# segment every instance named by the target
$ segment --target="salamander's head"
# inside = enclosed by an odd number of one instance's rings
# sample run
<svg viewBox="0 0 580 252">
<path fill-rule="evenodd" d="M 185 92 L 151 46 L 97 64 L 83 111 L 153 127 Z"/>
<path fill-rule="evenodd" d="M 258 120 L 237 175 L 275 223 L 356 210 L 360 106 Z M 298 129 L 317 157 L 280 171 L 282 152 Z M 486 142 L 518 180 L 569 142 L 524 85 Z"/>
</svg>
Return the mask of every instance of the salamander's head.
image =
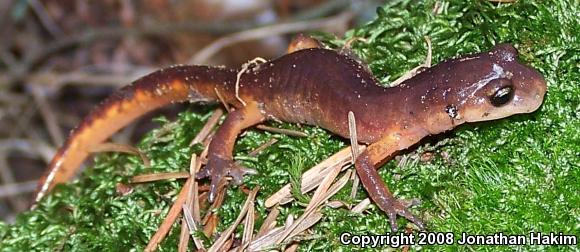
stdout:
<svg viewBox="0 0 580 252">
<path fill-rule="evenodd" d="M 436 74 L 437 91 L 429 97 L 436 100 L 435 93 L 439 96 L 435 106 L 439 113 L 432 114 L 432 118 L 428 122 L 435 128 L 434 124 L 439 123 L 450 122 L 455 125 L 466 122 L 484 121 L 507 117 L 515 114 L 528 113 L 536 110 L 541 105 L 547 88 L 546 82 L 541 74 L 534 69 L 519 63 L 517 59 L 517 50 L 509 44 L 501 44 L 494 47 L 490 51 L 448 61 L 431 68 L 431 74 Z"/>
</svg>

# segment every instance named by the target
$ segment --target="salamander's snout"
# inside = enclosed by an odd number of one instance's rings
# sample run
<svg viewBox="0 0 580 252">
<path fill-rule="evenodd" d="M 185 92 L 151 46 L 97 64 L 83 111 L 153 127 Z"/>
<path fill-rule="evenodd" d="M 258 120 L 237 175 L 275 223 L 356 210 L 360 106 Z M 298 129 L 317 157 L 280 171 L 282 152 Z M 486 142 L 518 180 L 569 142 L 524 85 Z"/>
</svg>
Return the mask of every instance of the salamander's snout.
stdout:
<svg viewBox="0 0 580 252">
<path fill-rule="evenodd" d="M 547 90 L 547 83 L 543 76 L 536 70 L 530 67 L 520 64 L 516 62 L 512 65 L 505 66 L 512 74 L 511 78 L 514 88 L 514 97 L 511 105 L 511 109 L 514 114 L 521 113 L 529 113 L 538 109 L 542 103 Z"/>
<path fill-rule="evenodd" d="M 473 92 L 473 98 L 471 103 L 467 103 L 464 108 L 466 121 L 484 121 L 507 117 L 514 114 L 529 113 L 535 111 L 541 106 L 547 89 L 547 85 L 543 76 L 536 70 L 520 63 L 517 59 L 517 50 L 512 46 L 508 44 L 499 44 L 486 54 L 489 60 L 489 69 L 487 74 L 476 84 L 476 91 Z"/>
<path fill-rule="evenodd" d="M 541 74 L 537 73 L 537 76 L 530 81 L 531 82 L 529 90 L 525 96 L 528 97 L 527 106 L 528 110 L 524 112 L 527 113 L 532 112 L 538 109 L 542 103 L 545 95 L 547 91 L 547 84 L 545 80 Z"/>
</svg>

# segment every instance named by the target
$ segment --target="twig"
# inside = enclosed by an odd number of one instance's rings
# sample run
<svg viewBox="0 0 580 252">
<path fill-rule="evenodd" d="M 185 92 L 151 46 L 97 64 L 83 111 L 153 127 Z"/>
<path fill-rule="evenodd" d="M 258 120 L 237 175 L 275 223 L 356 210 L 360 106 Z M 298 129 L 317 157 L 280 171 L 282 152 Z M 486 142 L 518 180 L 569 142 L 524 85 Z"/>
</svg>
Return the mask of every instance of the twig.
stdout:
<svg viewBox="0 0 580 252">
<path fill-rule="evenodd" d="M 199 230 L 196 224 L 200 221 L 199 197 L 198 186 L 198 182 L 194 181 L 188 193 L 187 197 L 186 202 L 183 207 L 184 216 L 183 216 L 181 233 L 179 246 L 178 250 L 186 251 L 189 239 L 188 239 L 190 230 L 195 232 Z M 195 177 L 195 175 L 201 166 L 201 162 L 197 158 L 197 156 L 194 152 L 191 157 L 190 164 L 190 176 Z M 205 250 L 203 244 L 199 238 L 198 239 L 193 233 L 191 236 L 197 249 L 201 250 Z M 193 218 L 197 214 L 197 219 Z M 192 215 L 192 211 L 195 213 Z"/>
<path fill-rule="evenodd" d="M 335 201 L 328 201 L 330 202 L 326 203 L 326 207 L 327 205 L 328 207 L 336 209 L 341 207 L 346 206 L 346 203 L 338 200 L 333 200 Z"/>
<path fill-rule="evenodd" d="M 254 205 L 250 203 L 244 222 L 244 231 L 242 235 L 242 239 L 241 244 L 238 251 L 243 251 L 249 244 L 253 238 L 254 220 L 255 222 L 254 216 L 255 214 L 254 209 Z"/>
<path fill-rule="evenodd" d="M 246 200 L 240 212 L 240 213 L 232 225 L 221 234 L 220 238 L 218 238 L 214 244 L 209 248 L 208 252 L 215 252 L 219 251 L 219 250 L 225 242 L 230 236 L 241 221 L 245 216 L 250 206 L 254 204 L 254 199 L 260 187 L 256 187 L 251 191 Z"/>
<path fill-rule="evenodd" d="M 256 235 L 256 239 L 259 238 L 264 235 L 275 227 L 276 223 L 276 219 L 279 215 L 280 211 L 277 205 L 272 208 L 272 209 L 264 221 L 257 234 Z"/>
<path fill-rule="evenodd" d="M 16 182 L 15 177 L 12 171 L 9 167 L 7 160 L 6 153 L 2 152 L 1 154 L 0 152 L 0 182 L 2 182 L 6 184 L 15 184 Z M 7 199 L 9 200 L 9 201 L 16 210 L 16 212 L 19 212 L 25 209 L 26 209 L 27 205 L 26 202 L 24 202 L 22 198 L 18 197 L 11 197 Z"/>
<path fill-rule="evenodd" d="M 191 22 L 152 24 L 146 26 L 132 27 L 121 27 L 117 26 L 92 29 L 76 34 L 61 37 L 57 40 L 40 49 L 35 50 L 25 56 L 25 58 L 13 71 L 13 81 L 17 81 L 26 76 L 26 73 L 34 66 L 48 56 L 59 51 L 82 44 L 84 45 L 92 43 L 99 40 L 113 39 L 128 36 L 141 36 L 160 35 L 185 32 L 191 33 L 222 34 L 248 29 L 250 27 L 255 27 L 256 23 L 252 22 L 250 23 L 238 22 L 226 25 L 221 22 L 206 23 L 197 21 L 198 22 Z"/>
<path fill-rule="evenodd" d="M 316 223 L 322 218 L 322 214 L 318 210 L 320 205 L 338 192 L 342 188 L 345 186 L 348 181 L 352 171 L 349 171 L 344 175 L 335 183 L 331 187 L 331 183 L 341 170 L 337 167 L 326 177 L 318 188 L 304 212 L 295 222 L 287 222 L 284 229 L 275 233 L 271 232 L 258 238 L 250 244 L 250 250 L 260 250 L 275 245 L 280 245 L 286 242 L 290 242 L 295 236 L 301 233 Z M 272 231 L 277 231 L 277 229 L 273 229 Z"/>
<path fill-rule="evenodd" d="M 287 227 L 293 225 L 294 221 L 293 215 L 289 214 L 286 219 L 284 223 L 284 226 Z"/>
<path fill-rule="evenodd" d="M 214 200 L 214 201 L 206 212 L 206 215 L 202 218 L 201 222 L 206 224 L 211 217 L 216 215 L 217 213 L 212 210 L 217 209 L 222 205 L 225 195 L 225 187 L 228 183 L 226 179 L 225 179 L 221 181 L 220 182 L 218 186 L 218 192 Z"/>
<path fill-rule="evenodd" d="M 9 137 L 13 137 L 22 135 L 26 135 L 32 138 L 33 136 L 38 134 L 38 132 L 30 130 L 30 126 L 34 124 L 30 123 L 37 114 L 37 109 L 36 104 L 28 102 L 29 103 L 22 104 L 21 108 L 19 108 L 19 114 L 18 118 L 15 118 L 15 126 L 11 128 L 7 129 Z"/>
<path fill-rule="evenodd" d="M 348 22 L 353 17 L 353 13 L 349 11 L 346 11 L 329 18 L 324 18 L 306 21 L 290 22 L 276 24 L 239 32 L 228 35 L 219 39 L 202 49 L 189 60 L 189 64 L 201 64 L 206 63 L 208 59 L 224 48 L 243 41 L 253 40 L 280 34 L 293 33 L 309 30 L 318 30 L 323 29 L 326 27 L 335 27 Z"/>
<path fill-rule="evenodd" d="M 360 202 L 355 206 L 351 209 L 351 212 L 356 213 L 362 213 L 370 204 L 371 203 L 369 199 L 367 198 L 366 198 Z"/>
<path fill-rule="evenodd" d="M 40 86 L 34 85 L 29 85 L 31 93 L 36 104 L 41 113 L 40 113 L 47 128 L 50 134 L 53 144 L 58 146 L 62 144 L 64 140 L 64 137 L 58 125 L 55 113 L 51 106 L 46 99 L 45 95 L 41 91 Z"/>
<path fill-rule="evenodd" d="M 315 224 L 321 219 L 323 215 L 318 211 L 315 211 L 307 217 L 300 221 L 301 222 L 296 221 L 297 224 L 293 231 L 288 237 L 291 238 L 301 233 Z"/>
<path fill-rule="evenodd" d="M 322 181 L 313 195 L 311 200 L 307 206 L 304 212 L 298 219 L 298 220 L 284 230 L 283 234 L 277 239 L 275 243 L 278 244 L 282 242 L 289 236 L 294 232 L 298 225 L 302 223 L 305 218 L 309 217 L 320 204 L 326 196 L 327 191 L 331 184 L 334 180 L 340 171 L 340 167 L 336 166 L 330 172 Z"/>
<path fill-rule="evenodd" d="M 44 88 L 50 88 L 55 89 L 67 84 L 102 86 L 109 86 L 118 87 L 123 86 L 139 77 L 156 70 L 154 68 L 143 66 L 133 66 L 131 70 L 125 71 L 122 73 L 108 71 L 105 73 L 92 73 L 91 71 L 83 70 L 76 70 L 71 72 L 63 73 L 55 71 L 44 71 L 32 73 L 25 76 L 25 80 L 32 85 L 42 86 Z M 2 75 L 9 74 L 2 71 Z"/>
<path fill-rule="evenodd" d="M 214 232 L 218 224 L 219 220 L 217 215 L 215 214 L 211 214 L 207 220 L 207 221 L 201 223 L 204 225 L 203 228 L 203 232 L 206 237 L 213 237 Z"/>
<path fill-rule="evenodd" d="M 0 198 L 11 197 L 17 195 L 33 192 L 36 188 L 38 181 L 34 180 L 35 181 L 31 181 L 12 183 L 8 184 L 0 185 Z"/>
<path fill-rule="evenodd" d="M 424 66 L 427 67 L 431 67 L 432 65 L 432 45 L 431 40 L 429 36 L 424 36 L 424 38 L 426 42 L 428 47 L 426 59 L 424 63 Z"/>
<path fill-rule="evenodd" d="M 228 113 L 232 111 L 231 110 L 228 104 L 217 88 L 216 86 L 214 89 L 214 90 L 218 98 Z"/>
<path fill-rule="evenodd" d="M 12 84 L 25 78 L 33 67 L 38 64 L 48 56 L 59 51 L 82 44 L 84 45 L 92 43 L 99 40 L 112 39 L 129 36 L 143 36 L 160 35 L 185 32 L 186 33 L 203 33 L 207 34 L 220 35 L 251 29 L 260 26 L 268 26 L 272 24 L 265 24 L 251 20 L 253 21 L 237 21 L 229 23 L 217 22 L 201 22 L 197 21 L 193 22 L 189 21 L 178 23 L 147 24 L 146 26 L 132 27 L 129 28 L 116 26 L 85 30 L 79 33 L 61 37 L 57 40 L 40 49 L 33 50 L 25 56 L 21 63 L 16 65 L 11 69 L 8 83 Z M 335 0 L 321 5 L 317 8 L 299 13 L 288 19 L 292 22 L 303 20 L 307 20 L 323 16 L 333 13 L 348 6 L 350 2 L 346 0 Z"/>
<path fill-rule="evenodd" d="M 348 121 L 350 136 L 352 163 L 355 164 L 356 160 L 357 159 L 359 154 L 358 143 L 357 130 L 355 116 L 353 112 L 349 110 L 348 117 Z M 352 176 L 353 184 L 351 189 L 351 193 L 350 195 L 352 199 L 356 198 L 356 196 L 358 189 L 359 183 L 359 179 L 355 171 Z"/>
<path fill-rule="evenodd" d="M 351 175 L 352 171 L 348 170 L 338 181 L 328 188 L 325 193 L 321 194 L 321 197 L 312 205 L 312 209 L 316 208 L 329 199 L 341 190 L 347 183 Z M 291 238 L 302 232 L 316 223 L 322 218 L 322 213 L 321 215 L 318 211 L 314 211 L 311 215 L 306 217 L 303 221 L 297 220 L 296 223 L 296 228 L 290 234 L 287 238 Z M 333 172 L 329 177 L 332 176 L 336 177 Z M 308 208 L 304 211 L 306 212 L 309 210 Z M 328 177 L 328 181 L 332 180 Z"/>
<path fill-rule="evenodd" d="M 12 52 L 9 51 L 4 48 L 0 48 L 0 59 L 3 61 L 5 65 L 10 66 L 16 65 L 17 63 L 16 59 Z M 7 80 L 1 79 L 0 79 L 3 83 L 4 82 Z M 0 76 L 4 77 L 4 75 L 0 75 Z"/>
<path fill-rule="evenodd" d="M 285 244 L 293 242 L 296 235 L 303 232 L 310 227 L 318 222 L 322 218 L 322 214 L 318 210 L 306 217 L 296 226 L 295 231 L 289 239 L 288 238 L 286 242 L 278 243 L 275 242 L 280 239 L 284 233 L 283 233 L 286 229 L 283 227 L 278 227 L 271 230 L 263 236 L 260 237 L 251 242 L 248 248 L 249 251 L 268 251 L 275 250 L 276 247 L 281 247 Z M 287 223 L 286 228 L 294 224 L 291 223 Z"/>
<path fill-rule="evenodd" d="M 32 150 L 34 155 L 43 158 L 41 159 L 47 163 L 51 161 L 53 156 L 55 152 L 54 148 L 46 143 L 39 140 L 34 140 L 14 138 L 4 139 L 0 140 L 0 153 L 12 150 L 15 150 L 30 153 Z"/>
<path fill-rule="evenodd" d="M 359 41 L 364 43 L 368 43 L 368 40 L 362 37 L 352 37 L 345 42 L 343 46 L 343 49 L 350 49 L 353 43 L 355 42 L 359 42 Z"/>
<path fill-rule="evenodd" d="M 354 171 L 350 170 L 348 170 L 341 178 L 328 189 L 325 196 L 321 199 L 319 204 L 321 204 L 326 201 L 328 200 L 347 184 L 347 183 L 351 176 Z"/>
<path fill-rule="evenodd" d="M 232 234 L 229 240 L 228 238 L 219 249 L 219 251 L 230 251 L 230 249 L 232 246 L 234 242 L 234 235 Z"/>
<path fill-rule="evenodd" d="M 276 143 L 277 143 L 278 139 L 274 138 L 272 138 L 266 142 L 253 150 L 248 154 L 248 156 L 253 157 L 260 153 L 262 151 Z"/>
<path fill-rule="evenodd" d="M 146 155 L 146 154 L 141 151 L 137 148 L 133 146 L 125 144 L 107 142 L 105 143 L 101 143 L 94 146 L 90 148 L 89 152 L 93 153 L 112 152 L 119 152 L 126 153 L 134 155 L 138 155 L 141 159 L 145 167 L 150 167 L 150 161 Z"/>
<path fill-rule="evenodd" d="M 216 108 L 213 112 L 211 116 L 199 132 L 190 143 L 189 146 L 192 146 L 205 140 L 211 131 L 218 123 L 220 119 L 223 114 L 223 110 L 220 108 Z"/>
<path fill-rule="evenodd" d="M 293 252 L 297 251 L 299 244 L 300 243 L 297 242 L 293 243 L 284 250 L 284 252 Z M 318 222 L 318 221 L 317 219 L 314 223 Z M 320 219 L 322 216 L 321 214 Z"/>
<path fill-rule="evenodd" d="M 307 211 L 318 206 L 321 201 L 322 201 L 335 178 L 337 177 L 341 170 L 341 167 L 337 166 L 331 169 L 329 173 L 325 177 L 317 188 L 312 197 L 311 200 L 307 206 L 305 211 Z"/>
<path fill-rule="evenodd" d="M 196 224 L 196 223 L 193 218 L 191 213 L 186 205 L 183 206 L 184 216 L 184 220 L 185 220 L 189 230 L 198 231 L 199 229 Z M 200 250 L 205 250 L 202 241 L 193 234 L 192 233 L 192 238 L 197 249 Z"/>
<path fill-rule="evenodd" d="M 266 131 L 272 132 L 274 133 L 278 133 L 291 136 L 300 137 L 308 137 L 308 134 L 304 133 L 304 132 L 288 129 L 277 128 L 268 126 L 261 124 L 259 125 L 257 125 L 256 128 Z"/>
<path fill-rule="evenodd" d="M 193 212 L 193 218 L 196 223 L 200 223 L 201 221 L 200 200 L 199 190 L 197 181 L 194 182 L 194 187 L 192 199 L 192 204 L 191 208 Z M 205 158 L 207 156 L 208 150 L 208 146 L 206 146 L 206 148 L 202 152 L 199 159 L 194 153 L 192 156 L 192 163 L 195 162 L 195 167 L 193 167 L 193 171 L 192 172 L 190 167 L 190 170 L 191 174 L 195 177 L 195 175 L 200 169 L 202 165 L 202 163 L 201 158 Z"/>
<path fill-rule="evenodd" d="M 188 198 L 190 198 L 186 196 L 190 195 L 191 188 L 190 184 L 195 182 L 194 176 L 189 173 L 185 173 L 188 178 L 184 186 L 181 190 L 176 200 L 170 209 L 168 215 L 160 226 L 158 230 L 155 234 L 150 240 L 144 251 L 154 251 L 159 243 L 163 240 L 171 228 L 171 227 L 179 215 L 183 206 Z M 194 242 L 197 240 L 194 238 Z M 201 249 L 201 246 L 197 247 Z M 196 246 L 200 244 L 196 244 Z"/>
<path fill-rule="evenodd" d="M 58 37 L 63 35 L 62 31 L 54 21 L 47 13 L 45 8 L 42 3 L 38 0 L 28 0 L 28 3 L 36 15 L 37 15 L 39 19 L 42 24 L 50 34 L 54 37 Z"/>
<path fill-rule="evenodd" d="M 150 240 L 144 251 L 155 251 L 158 245 L 166 236 L 171 229 L 173 224 L 178 217 L 182 210 L 182 207 L 185 202 L 188 190 L 189 184 L 193 182 L 194 178 L 190 176 L 182 188 L 174 203 L 171 207 L 166 217 L 162 223 L 159 227 L 157 231 Z"/>
<path fill-rule="evenodd" d="M 190 210 L 191 206 L 191 202 L 190 200 L 193 194 L 194 187 L 193 186 L 194 182 L 190 184 L 187 190 L 186 202 L 184 203 L 182 208 L 183 212 L 183 216 L 181 224 L 180 236 L 178 246 L 178 252 L 186 252 L 188 248 L 189 238 L 189 234 L 190 230 L 194 231 L 198 230 L 197 229 L 194 222 L 193 225 L 188 225 L 187 220 L 189 218 L 193 219 L 191 216 L 191 212 Z M 191 176 L 191 173 L 188 174 Z"/>
<path fill-rule="evenodd" d="M 41 141 L 37 141 L 22 139 L 5 139 L 0 141 L 0 182 L 9 185 L 17 184 L 14 174 L 7 160 L 8 151 L 13 150 L 18 150 L 27 153 L 34 151 L 36 152 L 35 156 L 39 156 L 43 157 L 44 161 L 49 162 L 54 154 L 54 149 L 53 149 L 45 143 Z M 29 205 L 22 197 L 9 197 L 8 199 L 18 213 L 19 212 L 26 209 Z"/>
<path fill-rule="evenodd" d="M 189 178 L 191 173 L 187 172 L 167 172 L 165 173 L 155 173 L 149 174 L 137 175 L 131 178 L 130 181 L 132 183 L 143 183 L 156 181 L 174 179 L 178 179 Z"/>
<path fill-rule="evenodd" d="M 268 61 L 264 59 L 259 57 L 256 57 L 248 62 L 243 64 L 240 70 L 237 72 L 235 86 L 235 96 L 238 101 L 244 106 L 246 106 L 246 102 L 239 96 L 239 92 L 241 76 L 248 70 L 252 67 L 251 69 L 258 68 L 260 64 L 267 62 Z"/>
<path fill-rule="evenodd" d="M 330 171 L 332 167 L 339 166 L 344 167 L 341 169 L 345 169 L 347 164 L 348 164 L 352 161 L 351 154 L 351 147 L 346 147 L 333 155 L 305 172 L 302 176 L 301 193 L 307 193 L 316 187 Z M 287 184 L 275 193 L 266 199 L 265 204 L 266 207 L 270 207 L 278 203 L 283 204 L 287 203 L 293 200 L 291 196 L 291 184 Z M 359 147 L 361 152 L 367 147 L 360 145 Z"/>
<path fill-rule="evenodd" d="M 275 242 L 282 234 L 283 230 L 284 232 L 284 227 L 275 227 L 267 232 L 261 236 L 257 237 L 251 242 L 248 248 L 249 251 L 261 251 L 265 249 L 263 248 L 271 247 Z"/>
</svg>

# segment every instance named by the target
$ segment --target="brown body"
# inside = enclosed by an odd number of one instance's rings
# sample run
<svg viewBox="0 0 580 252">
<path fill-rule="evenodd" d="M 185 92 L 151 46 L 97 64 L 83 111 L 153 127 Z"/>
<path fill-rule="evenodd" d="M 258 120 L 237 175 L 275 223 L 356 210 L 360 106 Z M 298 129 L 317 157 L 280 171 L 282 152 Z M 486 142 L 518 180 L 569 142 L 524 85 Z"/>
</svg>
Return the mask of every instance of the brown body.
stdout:
<svg viewBox="0 0 580 252">
<path fill-rule="evenodd" d="M 38 200 L 55 185 L 70 179 L 88 154 L 91 147 L 103 142 L 112 134 L 142 114 L 169 103 L 187 101 L 217 101 L 218 91 L 225 101 L 237 109 L 230 113 L 215 135 L 209 147 L 208 165 L 198 174 L 198 178 L 211 177 L 210 201 L 214 195 L 218 182 L 227 175 L 239 180 L 246 171 L 232 161 L 232 151 L 237 135 L 247 128 L 266 120 L 273 119 L 289 122 L 317 125 L 343 137 L 349 137 L 347 114 L 351 110 L 357 119 L 357 133 L 359 141 L 370 145 L 356 160 L 356 169 L 366 190 L 379 207 L 389 215 L 392 227 L 396 230 L 396 215 L 403 215 L 423 229 L 422 221 L 411 214 L 388 190 L 374 169 L 377 164 L 388 160 L 397 151 L 407 148 L 426 136 L 448 130 L 464 122 L 496 119 L 514 114 L 532 112 L 541 104 L 547 86 L 541 75 L 534 70 L 518 63 L 516 59 L 517 53 L 510 45 L 499 45 L 489 52 L 443 62 L 434 67 L 427 69 L 396 87 L 386 88 L 377 85 L 377 80 L 357 61 L 334 51 L 317 48 L 297 48 L 294 52 L 274 60 L 260 64 L 243 72 L 239 81 L 239 99 L 235 93 L 238 70 L 200 66 L 177 66 L 155 72 L 120 90 L 91 113 L 71 135 L 52 161 L 45 177 L 39 185 Z"/>
</svg>

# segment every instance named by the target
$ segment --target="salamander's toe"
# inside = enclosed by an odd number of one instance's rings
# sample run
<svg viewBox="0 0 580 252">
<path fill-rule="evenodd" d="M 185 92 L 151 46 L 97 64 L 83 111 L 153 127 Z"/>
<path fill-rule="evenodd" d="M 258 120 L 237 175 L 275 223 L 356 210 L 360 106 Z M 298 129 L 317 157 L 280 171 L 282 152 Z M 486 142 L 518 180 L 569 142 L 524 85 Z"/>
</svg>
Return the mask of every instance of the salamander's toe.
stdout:
<svg viewBox="0 0 580 252">
<path fill-rule="evenodd" d="M 391 227 L 391 231 L 394 232 L 398 231 L 398 228 L 396 220 L 397 218 L 397 212 L 393 211 L 390 211 L 387 213 Z"/>
<path fill-rule="evenodd" d="M 219 186 L 220 183 L 223 178 L 223 174 L 221 173 L 216 173 L 211 175 L 211 179 L 209 191 L 208 196 L 208 201 L 212 204 L 218 192 Z"/>
<path fill-rule="evenodd" d="M 253 175 L 257 174 L 256 170 L 245 167 L 236 163 L 234 163 L 228 175 L 232 178 L 235 184 L 238 185 L 242 183 L 244 175 L 248 174 Z"/>
<path fill-rule="evenodd" d="M 238 164 L 233 160 L 229 158 L 214 154 L 212 156 L 210 153 L 206 166 L 196 174 L 197 179 L 201 179 L 209 177 L 211 178 L 211 180 L 208 197 L 209 202 L 213 202 L 218 191 L 218 187 L 226 175 L 232 177 L 235 184 L 241 184 L 243 180 L 243 176 L 246 174 L 258 174 L 255 170 L 244 167 Z"/>
<path fill-rule="evenodd" d="M 409 207 L 420 204 L 420 201 L 415 199 L 409 200 L 401 200 L 393 199 L 394 201 L 392 205 L 391 209 L 389 209 L 388 214 L 391 225 L 392 230 L 395 231 L 397 230 L 396 220 L 397 214 L 404 217 L 416 225 L 420 230 L 424 230 L 425 228 L 424 224 L 421 219 L 412 214 L 408 209 Z"/>
<path fill-rule="evenodd" d="M 196 174 L 196 179 L 200 180 L 209 177 L 211 173 L 211 171 L 210 167 L 206 165 L 207 166 L 202 167 Z"/>
<path fill-rule="evenodd" d="M 215 154 L 209 154 L 207 164 L 196 175 L 197 179 L 209 178 L 211 179 L 208 197 L 208 202 L 213 202 L 218 191 L 218 187 L 224 176 L 228 174 L 230 167 L 230 163 L 227 159 Z"/>
<path fill-rule="evenodd" d="M 420 230 L 424 230 L 425 228 L 424 224 L 421 219 L 412 214 L 408 209 L 408 207 L 419 204 L 421 202 L 415 199 L 409 200 L 398 200 L 394 198 L 387 200 L 386 208 L 382 208 L 386 213 L 388 217 L 391 226 L 391 230 L 394 232 L 398 230 L 397 224 L 396 219 L 397 221 L 397 216 L 402 216 L 404 217 L 416 225 Z"/>
<path fill-rule="evenodd" d="M 412 198 L 414 199 L 407 200 L 403 199 L 399 199 L 399 201 L 405 208 L 409 208 L 415 206 L 417 206 L 421 204 L 421 200 L 417 198 Z"/>
<path fill-rule="evenodd" d="M 421 219 L 412 214 L 406 209 L 403 210 L 403 211 L 396 213 L 404 217 L 415 224 L 420 230 L 424 230 L 425 228 L 424 224 Z"/>
</svg>

